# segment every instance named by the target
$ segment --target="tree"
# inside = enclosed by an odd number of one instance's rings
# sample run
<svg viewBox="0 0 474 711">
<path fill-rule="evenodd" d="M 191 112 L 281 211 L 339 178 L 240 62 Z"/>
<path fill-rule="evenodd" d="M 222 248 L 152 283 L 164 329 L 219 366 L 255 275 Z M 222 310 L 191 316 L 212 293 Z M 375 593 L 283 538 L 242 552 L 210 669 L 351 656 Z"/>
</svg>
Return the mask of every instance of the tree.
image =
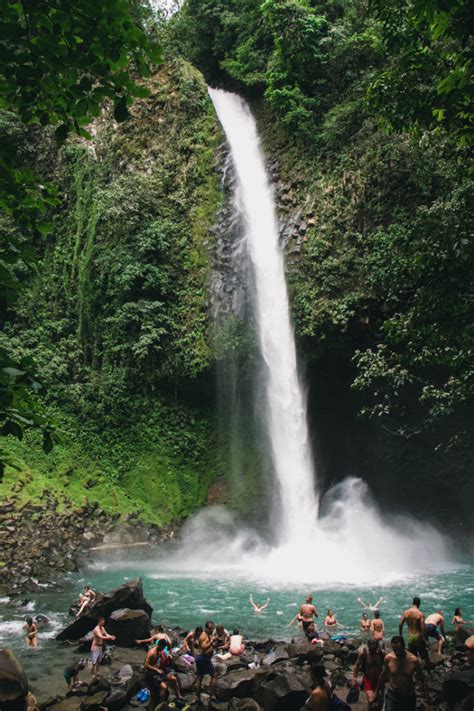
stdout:
<svg viewBox="0 0 474 711">
<path fill-rule="evenodd" d="M 91 137 L 86 128 L 93 118 L 99 116 L 105 100 L 113 102 L 115 119 L 120 122 L 128 118 L 128 107 L 134 98 L 148 95 L 147 88 L 137 82 L 137 78 L 149 76 L 151 63 L 161 63 L 161 49 L 138 24 L 141 14 L 132 0 L 82 0 L 74 5 L 64 0 L 0 0 L 0 108 L 27 126 L 54 127 L 55 140 L 61 145 L 71 133 L 87 139 Z M 4 323 L 26 276 L 34 269 L 35 257 L 30 244 L 50 230 L 46 219 L 48 212 L 58 201 L 54 186 L 48 185 L 21 159 L 6 130 L 0 133 L 0 204 L 5 216 L 1 225 L 0 262 L 0 321 Z M 25 426 L 42 429 L 46 451 L 52 446 L 51 429 L 37 399 L 40 386 L 34 374 L 34 362 L 18 361 L 3 345 L 0 349 L 0 434 L 12 434 L 21 439 Z"/>
</svg>

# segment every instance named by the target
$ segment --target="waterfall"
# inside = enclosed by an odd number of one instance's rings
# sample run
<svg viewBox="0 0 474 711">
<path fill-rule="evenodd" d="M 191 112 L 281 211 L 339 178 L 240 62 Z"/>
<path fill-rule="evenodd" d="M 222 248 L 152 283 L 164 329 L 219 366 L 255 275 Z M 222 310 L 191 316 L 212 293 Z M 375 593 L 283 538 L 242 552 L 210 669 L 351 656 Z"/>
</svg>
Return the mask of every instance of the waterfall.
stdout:
<svg viewBox="0 0 474 711">
<path fill-rule="evenodd" d="M 237 96 L 221 90 L 208 90 L 227 138 L 234 170 L 232 210 L 239 225 L 236 248 L 239 258 L 233 264 L 233 269 L 241 270 L 238 288 L 253 287 L 253 313 L 263 365 L 263 395 L 257 403 L 265 420 L 272 466 L 272 475 L 277 495 L 271 513 L 271 545 L 225 507 L 205 507 L 183 526 L 179 549 L 160 562 L 160 568 L 174 574 L 205 574 L 221 577 L 241 575 L 268 582 L 344 582 L 349 584 L 392 581 L 416 572 L 435 570 L 446 567 L 448 555 L 443 537 L 432 527 L 405 516 L 382 515 L 372 498 L 369 488 L 360 478 L 349 477 L 325 493 L 320 512 L 307 425 L 305 398 L 298 376 L 294 337 L 290 317 L 283 255 L 280 245 L 273 193 L 266 171 L 255 122 L 246 103 Z M 253 276 L 253 284 L 248 284 L 247 263 Z M 232 225 L 229 234 L 220 238 L 228 240 L 233 237 Z M 246 250 L 247 259 L 242 259 L 241 248 Z M 220 294 L 226 294 L 225 285 L 221 284 Z"/>
<path fill-rule="evenodd" d="M 278 505 L 273 517 L 278 541 L 295 541 L 307 536 L 307 523 L 317 517 L 318 503 L 314 488 L 315 480 L 307 426 L 305 401 L 299 380 L 293 330 L 291 325 L 283 255 L 279 243 L 279 233 L 273 193 L 267 174 L 254 118 L 245 102 L 239 96 L 217 89 L 208 90 L 230 146 L 236 177 L 236 202 L 244 228 L 244 243 L 252 266 L 255 288 L 255 316 L 261 353 L 264 364 L 265 394 L 263 405 L 275 480 L 278 486 Z"/>
</svg>

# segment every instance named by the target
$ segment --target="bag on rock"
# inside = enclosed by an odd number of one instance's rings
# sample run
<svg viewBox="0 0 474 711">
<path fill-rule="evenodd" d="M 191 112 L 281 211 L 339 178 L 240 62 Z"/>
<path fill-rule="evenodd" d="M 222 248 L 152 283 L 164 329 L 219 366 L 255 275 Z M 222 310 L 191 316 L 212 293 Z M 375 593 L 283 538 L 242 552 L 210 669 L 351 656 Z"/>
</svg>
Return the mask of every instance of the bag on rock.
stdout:
<svg viewBox="0 0 474 711">
<path fill-rule="evenodd" d="M 352 686 L 349 690 L 346 698 L 346 702 L 349 704 L 353 704 L 357 702 L 359 699 L 360 694 L 360 690 L 358 686 Z"/>
</svg>

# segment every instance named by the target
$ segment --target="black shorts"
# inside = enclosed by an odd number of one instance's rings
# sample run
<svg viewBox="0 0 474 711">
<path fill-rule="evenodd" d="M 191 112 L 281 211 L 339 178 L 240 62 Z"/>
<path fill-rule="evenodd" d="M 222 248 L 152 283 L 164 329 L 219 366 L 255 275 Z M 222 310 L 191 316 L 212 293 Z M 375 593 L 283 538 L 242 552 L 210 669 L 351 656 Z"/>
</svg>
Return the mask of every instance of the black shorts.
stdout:
<svg viewBox="0 0 474 711">
<path fill-rule="evenodd" d="M 155 688 L 155 689 L 160 690 L 161 684 L 165 681 L 158 673 L 148 670 L 145 676 L 145 679 L 148 685 Z"/>
<path fill-rule="evenodd" d="M 198 676 L 203 676 L 207 675 L 214 676 L 215 674 L 215 669 L 210 657 L 201 655 L 196 657 L 196 672 Z"/>
<path fill-rule="evenodd" d="M 415 695 L 408 696 L 400 694 L 389 688 L 386 695 L 384 710 L 387 711 L 416 711 L 417 700 Z"/>
<path fill-rule="evenodd" d="M 409 651 L 416 656 L 418 656 L 423 660 L 428 660 L 428 653 L 425 637 L 421 637 L 416 639 L 412 639 L 412 641 L 409 641 L 408 648 Z"/>
<path fill-rule="evenodd" d="M 302 623 L 302 627 L 305 632 L 309 627 L 312 624 L 313 620 L 303 620 Z"/>
<path fill-rule="evenodd" d="M 429 625 L 425 625 L 425 634 L 427 637 L 431 637 L 438 641 L 440 640 L 440 635 L 438 631 L 436 626 L 433 624 L 427 624 Z"/>
</svg>

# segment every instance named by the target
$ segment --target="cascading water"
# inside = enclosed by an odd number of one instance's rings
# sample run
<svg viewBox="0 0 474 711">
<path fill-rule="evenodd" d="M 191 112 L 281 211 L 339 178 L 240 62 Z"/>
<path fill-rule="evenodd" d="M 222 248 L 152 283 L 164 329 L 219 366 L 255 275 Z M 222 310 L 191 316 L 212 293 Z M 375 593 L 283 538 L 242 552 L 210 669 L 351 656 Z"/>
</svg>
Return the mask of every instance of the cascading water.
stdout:
<svg viewBox="0 0 474 711">
<path fill-rule="evenodd" d="M 244 238 L 254 273 L 255 291 L 255 316 L 261 353 L 265 366 L 265 413 L 274 473 L 279 492 L 278 521 L 278 541 L 295 542 L 307 538 L 307 523 L 317 516 L 318 504 L 314 489 L 314 475 L 307 427 L 305 402 L 298 378 L 294 338 L 290 320 L 283 256 L 279 246 L 279 234 L 272 190 L 266 173 L 255 122 L 247 106 L 240 97 L 221 90 L 210 89 L 209 93 L 230 145 L 237 179 L 237 199 L 244 225 Z"/>
</svg>

